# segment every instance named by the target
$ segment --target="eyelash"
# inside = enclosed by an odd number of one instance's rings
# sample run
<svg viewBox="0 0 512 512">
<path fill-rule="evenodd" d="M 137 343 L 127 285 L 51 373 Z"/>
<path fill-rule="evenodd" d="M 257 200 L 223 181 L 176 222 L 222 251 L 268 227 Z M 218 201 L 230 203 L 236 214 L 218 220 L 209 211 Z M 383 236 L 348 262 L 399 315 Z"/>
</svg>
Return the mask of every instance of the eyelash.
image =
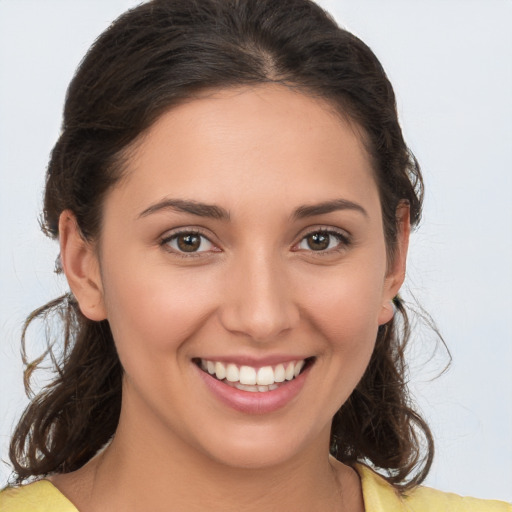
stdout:
<svg viewBox="0 0 512 512">
<path fill-rule="evenodd" d="M 209 238 L 203 233 L 196 229 L 187 229 L 167 235 L 161 239 L 160 244 L 166 250 L 182 258 L 200 257 L 209 252 L 221 252 Z M 351 238 L 344 232 L 338 231 L 331 228 L 317 228 L 306 233 L 302 237 L 293 247 L 294 252 L 303 251 L 310 252 L 316 256 L 322 256 L 340 252 L 347 249 L 351 244 Z M 177 242 L 180 236 L 198 236 L 201 240 L 201 245 L 206 241 L 213 246 L 216 250 L 189 251 L 191 252 L 179 250 L 181 249 L 171 247 L 170 244 L 175 241 Z M 298 247 L 301 243 L 305 242 L 307 238 L 314 235 L 321 235 L 333 237 L 337 240 L 337 246 L 324 250 L 302 249 Z M 329 240 L 329 245 L 332 243 Z"/>
</svg>

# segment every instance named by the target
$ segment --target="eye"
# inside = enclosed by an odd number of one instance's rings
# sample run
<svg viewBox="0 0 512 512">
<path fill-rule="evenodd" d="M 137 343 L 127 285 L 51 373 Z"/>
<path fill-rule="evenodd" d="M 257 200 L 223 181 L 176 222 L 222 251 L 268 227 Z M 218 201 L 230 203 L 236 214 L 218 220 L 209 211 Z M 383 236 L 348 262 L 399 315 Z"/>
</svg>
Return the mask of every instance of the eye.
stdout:
<svg viewBox="0 0 512 512">
<path fill-rule="evenodd" d="M 205 236 L 197 232 L 188 231 L 186 232 L 182 232 L 176 233 L 163 239 L 161 243 L 164 246 L 174 252 L 183 253 L 200 253 L 217 250 L 216 246 Z"/>
<path fill-rule="evenodd" d="M 330 230 L 319 230 L 307 234 L 296 246 L 298 250 L 305 250 L 317 252 L 327 252 L 339 250 L 348 246 L 349 244 L 349 240 L 347 236 L 336 231 Z"/>
</svg>

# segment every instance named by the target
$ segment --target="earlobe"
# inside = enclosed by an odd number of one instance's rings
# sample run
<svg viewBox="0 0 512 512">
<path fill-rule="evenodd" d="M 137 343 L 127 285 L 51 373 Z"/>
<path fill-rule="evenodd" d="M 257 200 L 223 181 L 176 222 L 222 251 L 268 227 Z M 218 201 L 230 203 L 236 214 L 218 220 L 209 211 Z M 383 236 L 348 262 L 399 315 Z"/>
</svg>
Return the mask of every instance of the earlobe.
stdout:
<svg viewBox="0 0 512 512">
<path fill-rule="evenodd" d="M 382 305 L 379 317 L 378 322 L 379 325 L 383 325 L 391 321 L 394 316 L 395 312 L 395 307 L 392 300 L 386 302 Z"/>
<path fill-rule="evenodd" d="M 59 220 L 59 235 L 61 264 L 72 292 L 78 303 L 81 311 L 89 320 L 100 321 L 107 317 L 104 303 L 102 283 L 98 259 L 94 245 L 83 237 L 74 215 L 70 210 L 66 210 L 61 213 Z"/>
</svg>

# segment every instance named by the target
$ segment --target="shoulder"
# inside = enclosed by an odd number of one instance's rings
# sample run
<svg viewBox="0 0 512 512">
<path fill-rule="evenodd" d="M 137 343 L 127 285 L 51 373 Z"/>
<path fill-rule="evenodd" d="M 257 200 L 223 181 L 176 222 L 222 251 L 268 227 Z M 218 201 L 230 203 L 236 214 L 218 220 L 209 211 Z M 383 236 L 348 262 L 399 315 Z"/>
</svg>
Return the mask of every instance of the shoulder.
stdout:
<svg viewBox="0 0 512 512">
<path fill-rule="evenodd" d="M 512 512 L 512 505 L 501 501 L 489 500 L 485 500 L 468 497 L 462 497 L 452 493 L 448 493 L 425 487 L 419 487 L 410 493 L 404 500 L 409 505 L 411 510 L 415 512 L 441 511 L 480 512 Z"/>
<path fill-rule="evenodd" d="M 52 483 L 46 480 L 41 480 L 27 485 L 16 487 L 7 487 L 0 491 L 0 512 L 78 512 L 69 500 L 62 494 L 58 490 Z"/>
<path fill-rule="evenodd" d="M 365 509 L 370 512 L 512 512 L 512 505 L 499 501 L 475 499 L 420 486 L 408 492 L 405 496 L 401 496 L 385 479 L 366 466 L 359 464 L 355 467 L 361 479 Z"/>
</svg>

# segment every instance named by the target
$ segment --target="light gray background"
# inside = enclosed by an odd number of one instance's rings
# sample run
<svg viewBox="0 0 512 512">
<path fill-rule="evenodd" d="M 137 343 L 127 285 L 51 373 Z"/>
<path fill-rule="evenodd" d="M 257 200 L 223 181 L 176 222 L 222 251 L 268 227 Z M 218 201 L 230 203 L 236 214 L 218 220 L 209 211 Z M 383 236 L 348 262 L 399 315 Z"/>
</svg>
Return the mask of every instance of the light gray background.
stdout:
<svg viewBox="0 0 512 512">
<path fill-rule="evenodd" d="M 413 235 L 408 274 L 408 288 L 434 317 L 455 358 L 449 373 L 432 381 L 444 364 L 442 349 L 425 367 L 435 342 L 427 329 L 420 329 L 412 349 L 411 380 L 419 405 L 433 427 L 437 443 L 437 458 L 427 483 L 440 489 L 487 498 L 512 499 L 512 291 L 512 210 L 511 206 L 512 136 L 512 39 L 510 31 L 512 4 L 510 0 L 324 0 L 320 2 L 344 26 L 362 38 L 377 53 L 394 84 L 406 139 L 422 164 L 427 187 L 426 207 L 420 231 Z M 57 136 L 66 87 L 87 48 L 115 17 L 138 1 L 122 0 L 0 0 L 0 457 L 7 459 L 8 437 L 25 403 L 19 349 L 20 326 L 26 314 L 66 288 L 63 282 L 52 273 L 57 247 L 40 234 L 38 224 L 45 165 Z M 9 467 L 0 463 L 0 487 L 9 474 Z"/>
</svg>

